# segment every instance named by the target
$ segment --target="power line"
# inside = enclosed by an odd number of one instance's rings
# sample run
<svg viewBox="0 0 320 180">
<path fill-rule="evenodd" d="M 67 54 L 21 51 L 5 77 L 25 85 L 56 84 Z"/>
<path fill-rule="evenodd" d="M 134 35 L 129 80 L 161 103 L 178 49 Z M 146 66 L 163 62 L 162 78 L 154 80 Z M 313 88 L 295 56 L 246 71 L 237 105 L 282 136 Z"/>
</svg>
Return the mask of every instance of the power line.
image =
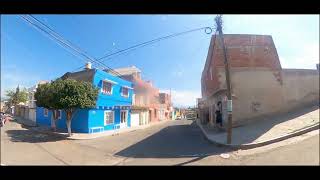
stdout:
<svg viewBox="0 0 320 180">
<path fill-rule="evenodd" d="M 210 33 L 212 32 L 212 27 L 203 27 L 201 28 L 197 28 L 182 32 L 176 33 L 169 35 L 158 38 L 148 41 L 132 46 L 116 52 L 106 55 L 98 59 L 99 60 L 101 60 L 114 55 L 124 52 L 132 50 L 137 48 L 146 46 L 162 40 L 175 37 L 181 35 L 197 31 L 202 30 L 204 29 L 207 34 L 211 34 Z M 210 32 L 208 33 L 207 30 L 210 30 Z"/>
<path fill-rule="evenodd" d="M 51 28 L 36 18 L 31 15 L 29 15 L 30 17 L 40 23 L 54 33 L 54 34 L 51 33 L 44 29 L 38 25 L 31 21 L 27 18 L 23 16 L 19 16 L 21 17 L 26 21 L 30 23 L 30 24 L 48 35 L 52 37 L 65 47 L 66 46 L 70 48 L 93 62 L 97 64 L 102 65 L 102 67 L 105 67 L 116 74 L 118 73 L 111 68 L 107 66 L 103 63 L 96 59 L 91 57 L 84 51 L 70 42 L 70 41 L 65 40 L 65 39 Z M 118 74 L 120 75 L 119 72 Z"/>
<path fill-rule="evenodd" d="M 42 22 L 38 19 L 32 15 L 30 14 L 28 15 L 39 23 L 47 28 L 56 35 L 56 36 L 65 41 L 69 44 L 76 48 L 76 49 L 85 53 L 86 54 L 88 53 L 76 45 L 66 39 L 65 39 L 58 33 L 51 28 L 49 26 Z"/>
<path fill-rule="evenodd" d="M 46 34 L 49 38 L 50 37 L 51 40 L 57 39 L 56 38 L 50 35 L 50 33 L 38 26 L 25 17 L 21 15 L 20 16 L 20 17 L 31 25 L 35 28 L 42 33 Z M 79 56 L 74 54 L 75 53 L 66 48 L 69 46 L 67 46 L 63 43 L 59 41 L 58 44 L 67 50 L 68 50 L 68 52 L 72 53 L 72 55 L 73 55 L 84 61 L 83 58 L 79 57 Z"/>
<path fill-rule="evenodd" d="M 84 65 L 81 66 L 71 71 L 72 72 L 74 72 L 86 66 Z"/>
<path fill-rule="evenodd" d="M 41 24 L 49 29 L 55 33 L 56 34 L 53 34 L 45 30 L 37 25 L 33 23 L 32 24 L 38 28 L 40 28 L 40 29 L 48 34 L 53 37 L 61 43 L 62 43 L 73 50 L 80 54 L 84 57 L 94 62 L 95 62 L 94 58 L 90 57 L 87 53 L 80 49 L 77 48 L 79 47 L 73 47 L 75 46 L 71 43 L 70 45 L 70 41 L 65 40 L 63 37 L 46 25 L 39 20 L 34 17 L 30 15 L 29 16 L 38 22 L 42 23 Z M 27 20 L 28 19 L 24 18 L 25 19 Z M 30 21 L 30 20 L 27 21 L 31 22 Z"/>
</svg>

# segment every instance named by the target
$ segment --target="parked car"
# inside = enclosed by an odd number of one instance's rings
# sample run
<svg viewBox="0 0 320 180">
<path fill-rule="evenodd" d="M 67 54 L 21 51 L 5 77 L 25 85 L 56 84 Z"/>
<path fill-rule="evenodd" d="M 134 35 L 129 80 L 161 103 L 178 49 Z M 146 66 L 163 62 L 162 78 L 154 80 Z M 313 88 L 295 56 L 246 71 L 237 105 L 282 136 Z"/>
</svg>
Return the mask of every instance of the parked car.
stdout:
<svg viewBox="0 0 320 180">
<path fill-rule="evenodd" d="M 177 116 L 176 119 L 177 120 L 181 120 L 181 116 Z"/>
</svg>

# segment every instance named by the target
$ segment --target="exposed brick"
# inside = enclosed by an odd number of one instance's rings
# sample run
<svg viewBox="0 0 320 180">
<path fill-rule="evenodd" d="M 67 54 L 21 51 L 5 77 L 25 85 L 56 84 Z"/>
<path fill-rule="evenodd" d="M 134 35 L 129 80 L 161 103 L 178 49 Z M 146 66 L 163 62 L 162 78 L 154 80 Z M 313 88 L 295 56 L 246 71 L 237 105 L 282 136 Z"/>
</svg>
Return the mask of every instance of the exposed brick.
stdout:
<svg viewBox="0 0 320 180">
<path fill-rule="evenodd" d="M 259 67 L 268 68 L 271 70 L 277 71 L 280 74 L 275 76 L 282 82 L 282 78 L 280 72 L 282 68 L 271 36 L 265 35 L 241 35 L 225 34 L 224 39 L 225 45 L 227 49 L 227 55 L 229 63 L 229 68 L 238 67 Z M 223 50 L 220 45 L 219 40 L 216 36 L 212 36 L 208 53 L 207 61 L 203 70 L 201 82 L 202 96 L 204 98 L 210 95 L 215 91 L 219 89 L 220 83 L 218 80 L 219 78 L 217 72 L 217 67 L 224 67 L 224 59 Z M 213 80 L 211 80 L 210 73 L 210 68 L 212 68 L 212 72 Z"/>
</svg>

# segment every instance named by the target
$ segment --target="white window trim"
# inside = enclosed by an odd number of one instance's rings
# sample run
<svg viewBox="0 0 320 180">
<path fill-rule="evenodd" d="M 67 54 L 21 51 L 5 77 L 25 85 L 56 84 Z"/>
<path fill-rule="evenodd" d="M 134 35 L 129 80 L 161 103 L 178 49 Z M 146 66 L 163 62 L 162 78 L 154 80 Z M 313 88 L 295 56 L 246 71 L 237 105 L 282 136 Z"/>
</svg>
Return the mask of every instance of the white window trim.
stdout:
<svg viewBox="0 0 320 180">
<path fill-rule="evenodd" d="M 128 98 L 129 96 L 129 88 L 125 87 L 120 87 L 122 88 L 126 88 L 128 90 L 128 94 L 126 95 L 124 95 L 122 90 L 124 89 L 121 89 L 121 96 Z"/>
<path fill-rule="evenodd" d="M 101 94 L 102 93 L 108 95 L 112 95 L 113 93 L 113 83 L 110 82 L 105 80 L 102 80 Z M 106 92 L 103 91 L 103 84 L 104 82 L 112 84 L 111 85 L 111 92 L 110 93 Z"/>
<path fill-rule="evenodd" d="M 105 110 L 103 116 L 104 114 L 104 126 L 110 125 L 114 124 L 115 120 L 115 115 L 114 111 L 110 110 Z M 105 114 L 107 112 L 112 112 L 113 116 L 113 123 L 108 124 L 106 123 Z"/>
<path fill-rule="evenodd" d="M 44 117 L 48 117 L 49 111 L 47 108 L 44 108 L 43 111 Z M 46 111 L 47 109 L 47 114 L 45 113 Z"/>
<path fill-rule="evenodd" d="M 110 83 L 113 84 L 119 84 L 117 82 L 107 79 L 102 80 Z"/>
<path fill-rule="evenodd" d="M 120 113 L 120 124 L 121 122 L 121 113 L 124 112 L 126 113 L 126 122 L 125 120 L 126 123 L 125 124 L 129 123 L 128 122 L 128 110 L 121 110 Z"/>
</svg>

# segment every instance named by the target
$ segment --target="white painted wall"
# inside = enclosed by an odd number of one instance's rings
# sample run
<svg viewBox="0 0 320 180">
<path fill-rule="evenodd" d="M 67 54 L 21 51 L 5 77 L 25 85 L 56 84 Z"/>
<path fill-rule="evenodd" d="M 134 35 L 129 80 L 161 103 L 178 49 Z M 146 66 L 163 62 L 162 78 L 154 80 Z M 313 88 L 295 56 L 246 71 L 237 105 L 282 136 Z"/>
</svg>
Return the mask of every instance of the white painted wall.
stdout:
<svg viewBox="0 0 320 180">
<path fill-rule="evenodd" d="M 32 122 L 36 122 L 36 109 L 29 109 L 29 120 L 34 121 Z"/>
<path fill-rule="evenodd" d="M 139 114 L 137 113 L 131 113 L 131 127 L 134 127 L 139 126 Z"/>
</svg>

